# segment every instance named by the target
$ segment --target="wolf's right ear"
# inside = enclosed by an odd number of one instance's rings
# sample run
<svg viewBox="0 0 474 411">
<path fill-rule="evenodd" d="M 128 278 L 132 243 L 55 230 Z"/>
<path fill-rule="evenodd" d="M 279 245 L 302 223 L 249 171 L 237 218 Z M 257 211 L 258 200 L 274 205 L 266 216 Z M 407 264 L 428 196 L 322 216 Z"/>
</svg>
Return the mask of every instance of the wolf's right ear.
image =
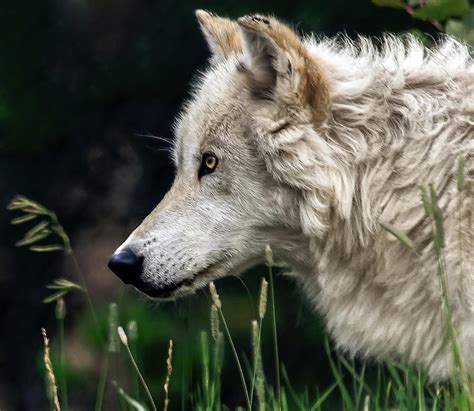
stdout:
<svg viewBox="0 0 474 411">
<path fill-rule="evenodd" d="M 214 59 L 219 60 L 223 59 L 234 53 L 240 52 L 242 48 L 241 31 L 237 23 L 227 18 L 220 17 L 203 10 L 196 10 L 195 13 L 201 29 L 206 39 Z"/>
</svg>

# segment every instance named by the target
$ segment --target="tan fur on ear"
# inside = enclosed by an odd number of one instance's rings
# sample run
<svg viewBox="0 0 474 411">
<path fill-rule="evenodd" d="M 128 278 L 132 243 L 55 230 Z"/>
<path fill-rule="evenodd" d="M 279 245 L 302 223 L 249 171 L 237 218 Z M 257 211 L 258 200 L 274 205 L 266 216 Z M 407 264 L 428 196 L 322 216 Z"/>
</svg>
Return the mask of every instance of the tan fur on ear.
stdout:
<svg viewBox="0 0 474 411">
<path fill-rule="evenodd" d="M 220 17 L 203 10 L 196 10 L 195 14 L 202 30 L 214 55 L 220 58 L 228 57 L 230 54 L 240 52 L 242 48 L 241 35 L 240 29 L 237 23 L 227 18 Z"/>
<path fill-rule="evenodd" d="M 273 42 L 274 45 L 285 52 L 290 60 L 293 69 L 299 78 L 297 90 L 299 98 L 314 108 L 314 123 L 317 125 L 321 124 L 326 118 L 329 110 L 329 94 L 328 85 L 324 71 L 319 63 L 311 56 L 299 37 L 291 28 L 272 17 L 256 15 L 242 17 L 238 19 L 238 24 L 244 28 L 264 37 Z"/>
</svg>

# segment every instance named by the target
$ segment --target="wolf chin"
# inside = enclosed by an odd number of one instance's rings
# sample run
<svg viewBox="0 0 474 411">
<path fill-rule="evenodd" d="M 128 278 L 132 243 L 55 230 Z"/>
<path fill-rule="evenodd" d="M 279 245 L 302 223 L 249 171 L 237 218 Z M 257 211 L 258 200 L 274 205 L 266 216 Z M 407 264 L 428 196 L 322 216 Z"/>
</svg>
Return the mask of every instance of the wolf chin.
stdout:
<svg viewBox="0 0 474 411">
<path fill-rule="evenodd" d="M 125 281 L 154 298 L 174 299 L 194 292 L 214 280 L 239 273 L 263 260 L 265 245 L 270 245 L 276 257 L 290 264 L 308 299 L 323 316 L 338 347 L 351 354 L 408 361 L 425 369 L 432 379 L 448 378 L 454 371 L 432 241 L 433 225 L 422 205 L 419 186 L 430 184 L 438 195 L 445 226 L 444 266 L 453 322 L 467 369 L 474 372 L 474 261 L 473 257 L 474 129 L 474 67 L 469 48 L 448 37 L 429 51 L 412 36 L 403 40 L 387 35 L 377 45 L 365 39 L 299 37 L 291 28 L 273 17 L 253 15 L 235 21 L 197 10 L 196 16 L 213 55 L 207 69 L 199 78 L 176 123 L 173 156 L 177 172 L 173 186 L 161 202 L 113 255 L 108 266 Z M 461 156 L 466 163 L 463 192 L 456 189 L 456 163 Z M 389 225 L 406 234 L 414 245 L 412 249 L 383 228 Z"/>
</svg>

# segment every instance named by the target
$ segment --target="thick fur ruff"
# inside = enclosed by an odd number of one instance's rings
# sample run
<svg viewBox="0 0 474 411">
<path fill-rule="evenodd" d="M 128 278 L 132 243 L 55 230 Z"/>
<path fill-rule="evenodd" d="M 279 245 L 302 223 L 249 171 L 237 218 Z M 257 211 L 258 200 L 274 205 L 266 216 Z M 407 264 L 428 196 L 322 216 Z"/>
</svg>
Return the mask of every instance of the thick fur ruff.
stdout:
<svg viewBox="0 0 474 411">
<path fill-rule="evenodd" d="M 320 128 L 296 141 L 293 135 L 287 144 L 283 135 L 278 146 L 274 169 L 279 177 L 298 189 L 301 227 L 308 236 L 313 236 L 314 274 L 305 276 L 303 282 L 307 294 L 326 317 L 329 329 L 340 347 L 353 354 L 359 352 L 380 358 L 388 356 L 415 362 L 427 369 L 432 377 L 447 377 L 452 369 L 450 342 L 443 323 L 446 319 L 441 308 L 441 288 L 437 272 L 437 259 L 434 252 L 432 222 L 426 215 L 422 204 L 420 185 L 431 184 L 438 194 L 446 231 L 444 262 L 454 322 L 468 369 L 474 370 L 474 262 L 473 258 L 474 132 L 474 66 L 466 46 L 447 38 L 431 52 L 412 37 L 406 41 L 387 35 L 380 49 L 363 37 L 358 42 L 309 39 L 306 44 L 328 73 L 331 97 L 330 116 Z M 412 251 L 380 226 L 381 222 L 390 224 L 408 235 L 415 247 Z M 456 190 L 456 165 L 460 157 L 465 158 L 466 183 L 462 192 Z M 281 153 L 287 151 L 305 162 L 304 167 L 289 167 Z M 321 199 L 334 196 L 321 208 Z"/>
<path fill-rule="evenodd" d="M 425 215 L 420 187 L 429 184 L 439 197 L 439 207 L 444 217 L 445 237 L 442 264 L 447 283 L 447 295 L 466 368 L 474 372 L 474 210 L 474 65 L 468 47 L 448 37 L 430 51 L 412 36 L 402 39 L 387 35 L 381 41 L 337 39 L 300 38 L 292 29 L 272 17 L 247 16 L 233 22 L 198 10 L 198 20 L 213 53 L 210 65 L 196 84 L 194 93 L 177 122 L 174 152 L 177 174 L 173 187 L 160 204 L 123 245 L 144 258 L 139 287 L 149 294 L 171 299 L 188 294 L 223 276 L 236 274 L 262 260 L 264 246 L 269 243 L 278 257 L 289 261 L 311 302 L 324 316 L 338 346 L 352 354 L 409 361 L 426 369 L 433 380 L 453 375 L 452 351 L 442 301 L 437 257 L 433 249 L 433 220 Z M 460 158 L 465 160 L 465 182 L 460 192 L 456 184 L 456 169 Z M 197 171 L 204 166 L 201 159 L 212 153 L 218 165 L 203 176 Z M 383 227 L 391 226 L 407 235 L 414 245 L 410 248 Z"/>
</svg>

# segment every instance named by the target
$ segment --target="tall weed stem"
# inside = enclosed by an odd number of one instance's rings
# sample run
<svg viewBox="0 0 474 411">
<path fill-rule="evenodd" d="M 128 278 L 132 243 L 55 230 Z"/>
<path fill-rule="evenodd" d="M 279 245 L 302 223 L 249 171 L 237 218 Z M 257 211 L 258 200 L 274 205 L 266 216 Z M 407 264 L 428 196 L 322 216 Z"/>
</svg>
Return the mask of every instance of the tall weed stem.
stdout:
<svg viewBox="0 0 474 411">
<path fill-rule="evenodd" d="M 222 304 L 216 290 L 215 286 L 212 281 L 209 286 L 211 294 L 212 299 L 214 304 L 218 310 L 227 336 L 236 362 L 244 391 L 246 401 L 248 410 L 251 411 L 251 406 L 249 394 L 243 371 L 232 337 L 225 318 L 222 308 Z"/>
<path fill-rule="evenodd" d="M 275 364 L 276 386 L 276 392 L 277 402 L 280 410 L 281 408 L 281 388 L 280 369 L 280 365 L 278 343 L 277 329 L 276 318 L 276 308 L 274 288 L 273 273 L 273 267 L 274 263 L 273 258 L 273 254 L 271 249 L 268 245 L 266 248 L 266 258 L 268 269 L 268 271 L 270 290 L 271 310 L 272 314 L 271 316 L 272 320 L 272 330 L 274 353 Z"/>
<path fill-rule="evenodd" d="M 125 332 L 122 327 L 118 327 L 117 330 L 120 339 L 122 343 L 126 348 L 129 357 L 131 362 L 137 373 L 145 391 L 149 399 L 149 401 L 153 411 L 158 411 L 154 401 L 153 397 L 143 376 L 139 369 L 138 365 L 130 349 L 128 342 L 128 338 Z"/>
</svg>

